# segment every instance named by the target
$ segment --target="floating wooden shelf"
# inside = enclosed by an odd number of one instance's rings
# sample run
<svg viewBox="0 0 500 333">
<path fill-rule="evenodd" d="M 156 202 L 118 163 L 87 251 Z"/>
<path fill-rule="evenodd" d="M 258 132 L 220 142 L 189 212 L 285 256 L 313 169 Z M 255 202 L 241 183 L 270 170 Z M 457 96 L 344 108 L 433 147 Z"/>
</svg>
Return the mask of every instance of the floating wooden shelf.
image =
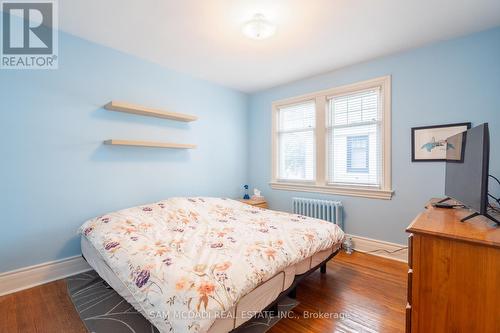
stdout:
<svg viewBox="0 0 500 333">
<path fill-rule="evenodd" d="M 164 111 L 157 109 L 132 104 L 118 101 L 112 101 L 104 106 L 104 108 L 111 111 L 115 111 L 122 112 L 139 115 L 168 119 L 179 121 L 188 122 L 194 121 L 198 119 L 196 116 L 185 114 L 173 112 Z"/>
<path fill-rule="evenodd" d="M 118 140 L 112 139 L 104 141 L 104 144 L 110 145 L 127 146 L 147 147 L 160 148 L 186 149 L 193 149 L 197 146 L 193 144 L 181 144 L 177 143 L 157 142 L 140 141 L 124 140 Z"/>
</svg>

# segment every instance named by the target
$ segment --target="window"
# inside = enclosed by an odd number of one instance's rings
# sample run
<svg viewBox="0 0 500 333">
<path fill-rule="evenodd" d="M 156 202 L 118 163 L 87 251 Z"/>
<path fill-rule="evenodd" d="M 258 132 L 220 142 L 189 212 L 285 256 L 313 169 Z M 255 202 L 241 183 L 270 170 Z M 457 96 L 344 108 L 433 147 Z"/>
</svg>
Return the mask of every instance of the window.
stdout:
<svg viewBox="0 0 500 333">
<path fill-rule="evenodd" d="M 273 189 L 291 190 L 359 196 L 384 199 L 390 199 L 393 193 L 391 187 L 390 130 L 390 77 L 380 78 L 310 94 L 273 103 L 273 167 L 271 185 Z"/>
<path fill-rule="evenodd" d="M 315 122 L 315 105 L 314 101 L 308 101 L 303 103 L 282 107 L 278 109 L 278 125 L 279 167 L 278 178 L 282 180 L 309 181 L 314 181 L 314 176 L 315 156 L 314 152 Z"/>
<path fill-rule="evenodd" d="M 327 127 L 327 134 L 328 148 L 327 161 L 329 168 L 328 183 L 342 185 L 352 184 L 370 186 L 380 186 L 381 154 L 379 135 L 380 126 L 379 122 L 381 118 L 380 112 L 380 88 L 355 92 L 340 96 L 333 96 L 328 98 L 327 118 L 329 119 Z"/>
<path fill-rule="evenodd" d="M 347 148 L 346 146 L 347 154 L 346 158 L 347 164 L 346 173 L 362 173 L 364 174 L 369 173 L 369 135 L 364 135 L 362 136 L 348 136 L 347 139 Z"/>
</svg>

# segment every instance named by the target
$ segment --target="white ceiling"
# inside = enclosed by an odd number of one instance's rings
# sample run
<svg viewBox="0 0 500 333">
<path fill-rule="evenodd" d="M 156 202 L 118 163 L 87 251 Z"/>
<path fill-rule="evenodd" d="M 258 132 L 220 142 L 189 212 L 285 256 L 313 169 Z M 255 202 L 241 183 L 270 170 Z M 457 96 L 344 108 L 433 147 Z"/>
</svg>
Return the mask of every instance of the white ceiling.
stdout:
<svg viewBox="0 0 500 333">
<path fill-rule="evenodd" d="M 246 92 L 252 92 L 301 78 L 385 55 L 500 25 L 500 0 L 216 0 L 59 0 L 60 29 L 84 38 L 143 58 L 175 70 Z M 277 34 L 266 40 L 251 40 L 241 35 L 241 25 L 259 11 L 271 21 L 277 24 Z"/>
</svg>

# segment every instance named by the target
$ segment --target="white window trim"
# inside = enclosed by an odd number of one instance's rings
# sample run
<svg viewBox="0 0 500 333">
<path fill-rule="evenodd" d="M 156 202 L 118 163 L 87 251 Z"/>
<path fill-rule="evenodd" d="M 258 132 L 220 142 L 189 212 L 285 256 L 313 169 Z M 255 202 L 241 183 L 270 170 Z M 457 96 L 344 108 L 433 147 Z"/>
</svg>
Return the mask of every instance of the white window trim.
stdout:
<svg viewBox="0 0 500 333">
<path fill-rule="evenodd" d="M 392 186 L 391 157 L 391 75 L 381 77 L 356 83 L 277 101 L 272 103 L 272 158 L 272 168 L 270 185 L 272 189 L 293 191 L 322 193 L 390 200 L 393 194 Z M 383 149 L 382 153 L 383 171 L 381 187 L 359 186 L 341 186 L 328 184 L 326 172 L 327 168 L 326 133 L 326 113 L 327 97 L 341 95 L 376 87 L 381 87 L 383 96 L 383 136 Z M 312 99 L 316 100 L 316 155 L 316 161 L 315 180 L 307 182 L 282 180 L 278 180 L 278 158 L 277 117 L 279 108 L 288 105 L 307 101 Z"/>
</svg>

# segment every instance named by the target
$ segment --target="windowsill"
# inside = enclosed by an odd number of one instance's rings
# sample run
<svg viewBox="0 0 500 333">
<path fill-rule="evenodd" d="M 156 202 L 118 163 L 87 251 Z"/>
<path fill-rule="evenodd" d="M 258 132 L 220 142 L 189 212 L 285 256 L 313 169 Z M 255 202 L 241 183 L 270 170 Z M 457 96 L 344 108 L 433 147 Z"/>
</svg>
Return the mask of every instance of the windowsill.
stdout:
<svg viewBox="0 0 500 333">
<path fill-rule="evenodd" d="M 387 200 L 391 199 L 394 192 L 393 190 L 384 190 L 376 188 L 362 187 L 346 187 L 327 185 L 318 185 L 310 183 L 299 183 L 272 181 L 270 183 L 271 188 L 277 190 L 281 190 L 305 192 L 320 193 L 341 195 L 350 196 L 370 198 Z"/>
</svg>

